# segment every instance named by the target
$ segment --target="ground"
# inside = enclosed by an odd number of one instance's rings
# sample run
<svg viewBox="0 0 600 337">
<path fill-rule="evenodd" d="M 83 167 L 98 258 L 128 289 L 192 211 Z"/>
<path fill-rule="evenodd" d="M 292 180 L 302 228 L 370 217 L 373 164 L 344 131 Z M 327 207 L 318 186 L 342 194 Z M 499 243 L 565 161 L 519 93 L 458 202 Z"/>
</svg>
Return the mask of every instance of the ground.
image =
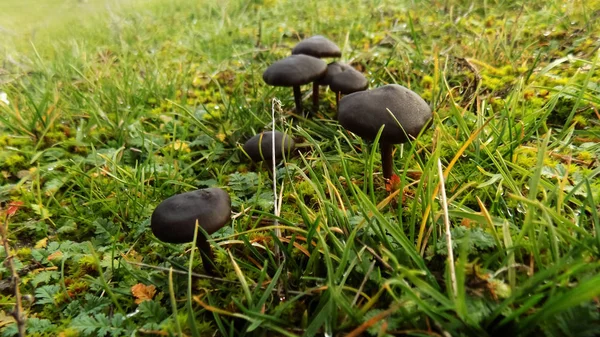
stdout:
<svg viewBox="0 0 600 337">
<path fill-rule="evenodd" d="M 10 275 L 16 274 L 28 336 L 123 336 L 368 335 L 495 336 L 514 335 L 593 336 L 600 330 L 600 178 L 599 1 L 468 2 L 457 0 L 420 2 L 402 1 L 182 1 L 5 1 L 0 6 L 0 194 L 2 227 L 0 321 L 3 337 L 19 334 L 13 314 L 16 297 Z M 262 81 L 262 72 L 304 38 L 322 34 L 341 46 L 342 59 L 368 77 L 370 89 L 393 83 L 410 88 L 426 100 L 434 110 L 432 123 L 416 140 L 395 147 L 394 176 L 389 182 L 382 178 L 379 147 L 346 131 L 334 120 L 335 96 L 324 87 L 318 113 L 307 119 L 295 113 L 291 88 L 271 88 Z M 219 277 L 205 277 L 201 261 L 191 244 L 165 244 L 151 234 L 149 219 L 156 205 L 172 195 L 206 187 L 223 187 L 232 197 L 233 221 L 211 237 Z M 270 163 L 250 163 L 240 147 L 250 136 L 273 127 L 294 137 L 300 145 L 295 155 L 276 167 L 277 198 L 273 192 L 273 172 Z M 304 86 L 305 105 L 310 108 L 310 86 Z"/>
</svg>

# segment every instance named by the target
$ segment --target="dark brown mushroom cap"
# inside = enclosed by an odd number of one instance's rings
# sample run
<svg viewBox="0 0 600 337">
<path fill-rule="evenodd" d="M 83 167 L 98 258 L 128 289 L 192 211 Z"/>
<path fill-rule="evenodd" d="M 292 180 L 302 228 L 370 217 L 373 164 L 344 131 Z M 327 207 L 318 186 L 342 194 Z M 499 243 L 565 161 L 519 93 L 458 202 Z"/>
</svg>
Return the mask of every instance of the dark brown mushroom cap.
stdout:
<svg viewBox="0 0 600 337">
<path fill-rule="evenodd" d="M 256 135 L 249 139 L 243 146 L 244 151 L 248 154 L 253 161 L 271 160 L 272 156 L 272 149 L 273 131 L 268 131 Z M 283 157 L 291 152 L 295 146 L 295 142 L 292 138 L 281 132 L 275 130 L 275 158 L 278 163 Z"/>
<path fill-rule="evenodd" d="M 219 188 L 206 188 L 171 196 L 159 204 L 154 211 L 151 218 L 151 229 L 155 236 L 162 241 L 172 243 L 184 243 L 193 241 L 196 219 L 199 224 L 208 234 L 212 234 L 229 222 L 231 215 L 231 201 L 228 193 Z"/>
<path fill-rule="evenodd" d="M 350 65 L 337 62 L 328 63 L 326 75 L 319 81 L 319 85 L 329 85 L 332 91 L 346 95 L 358 91 L 366 90 L 368 86 L 368 82 L 365 76 Z"/>
<path fill-rule="evenodd" d="M 308 55 L 319 58 L 332 57 L 340 57 L 341 53 L 340 48 L 334 43 L 328 39 L 320 35 L 316 35 L 301 41 L 292 49 L 292 55 L 296 55 L 301 54 Z"/>
<path fill-rule="evenodd" d="M 277 61 L 269 66 L 263 74 L 263 80 L 268 84 L 274 86 L 297 86 L 307 84 L 319 79 L 326 74 L 327 65 L 324 61 L 317 58 L 305 55 L 293 55 L 284 59 Z"/>
<path fill-rule="evenodd" d="M 396 84 L 392 84 L 370 90 L 353 93 L 343 97 L 339 104 L 338 119 L 341 125 L 348 130 L 363 138 L 370 140 L 374 139 L 382 125 L 386 125 L 379 140 L 386 143 L 402 143 L 408 140 L 406 134 L 415 138 L 433 115 L 428 104 L 416 93 L 402 86 Z"/>
<path fill-rule="evenodd" d="M 368 82 L 365 76 L 360 72 L 355 69 L 349 65 L 343 65 L 340 72 L 333 76 L 329 84 L 331 90 L 335 92 L 339 92 L 344 95 L 360 91 L 366 90 L 368 86 Z"/>
<path fill-rule="evenodd" d="M 327 70 L 325 76 L 320 79 L 319 81 L 319 85 L 329 85 L 331 82 L 334 76 L 335 76 L 343 71 L 344 64 L 337 62 L 332 62 L 327 65 Z"/>
</svg>

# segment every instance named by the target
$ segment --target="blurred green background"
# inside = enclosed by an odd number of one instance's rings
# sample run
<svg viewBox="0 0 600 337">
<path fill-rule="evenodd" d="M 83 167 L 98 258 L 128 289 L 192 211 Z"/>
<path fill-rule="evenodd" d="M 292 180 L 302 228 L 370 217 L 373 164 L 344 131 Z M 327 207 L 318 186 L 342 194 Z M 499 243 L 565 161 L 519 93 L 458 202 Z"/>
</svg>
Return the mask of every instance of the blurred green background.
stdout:
<svg viewBox="0 0 600 337">
<path fill-rule="evenodd" d="M 54 35 L 59 35 L 75 27 L 80 27 L 96 23 L 98 19 L 119 12 L 140 9 L 158 1 L 156 0 L 1 0 L 0 5 L 0 45 L 8 49 L 15 48 L 19 49 L 33 42 L 37 44 L 41 42 L 52 41 Z"/>
</svg>

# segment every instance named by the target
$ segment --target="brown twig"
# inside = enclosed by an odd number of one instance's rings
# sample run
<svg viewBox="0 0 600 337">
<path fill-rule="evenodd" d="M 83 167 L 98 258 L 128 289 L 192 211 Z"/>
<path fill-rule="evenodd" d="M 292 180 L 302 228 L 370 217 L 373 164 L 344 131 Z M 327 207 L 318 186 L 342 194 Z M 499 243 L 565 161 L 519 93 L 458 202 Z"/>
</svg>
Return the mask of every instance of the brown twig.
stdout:
<svg viewBox="0 0 600 337">
<path fill-rule="evenodd" d="M 358 240 L 356 241 L 363 245 L 368 252 L 382 265 L 383 265 L 386 269 L 391 270 L 393 269 L 382 257 L 377 254 L 374 249 L 368 246 L 359 239 L 355 239 Z"/>
<path fill-rule="evenodd" d="M 466 58 L 454 56 L 455 59 L 458 66 L 468 69 L 473 75 L 473 80 L 468 82 L 466 88 L 464 88 L 464 97 L 463 102 L 466 102 L 463 107 L 469 107 L 476 100 L 482 79 L 478 69 Z"/>
<path fill-rule="evenodd" d="M 400 308 L 400 304 L 397 303 L 392 305 L 389 309 L 379 313 L 363 323 L 359 326 L 346 335 L 346 337 L 352 337 L 359 336 L 363 335 L 363 332 L 377 323 L 385 319 L 389 316 L 395 312 Z"/>
<path fill-rule="evenodd" d="M 19 337 L 23 337 L 26 336 L 26 325 L 25 327 L 26 318 L 23 313 L 23 309 L 21 295 L 19 287 L 20 281 L 19 275 L 13 260 L 14 256 L 10 255 L 10 247 L 8 241 L 8 229 L 9 217 L 11 216 L 10 211 L 6 214 L 3 226 L 0 227 L 0 234 L 2 237 L 2 241 L 6 254 L 6 258 L 4 262 L 5 266 L 10 270 L 12 281 L 14 288 L 15 306 L 11 314 L 14 318 L 17 325 Z"/>
</svg>

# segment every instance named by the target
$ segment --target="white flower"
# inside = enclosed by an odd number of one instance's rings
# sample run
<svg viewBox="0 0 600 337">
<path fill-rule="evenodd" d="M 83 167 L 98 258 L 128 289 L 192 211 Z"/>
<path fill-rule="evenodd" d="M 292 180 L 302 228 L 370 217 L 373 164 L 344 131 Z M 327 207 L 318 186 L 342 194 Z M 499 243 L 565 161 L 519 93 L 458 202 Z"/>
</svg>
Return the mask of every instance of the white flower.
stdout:
<svg viewBox="0 0 600 337">
<path fill-rule="evenodd" d="M 6 104 L 7 105 L 11 104 L 10 103 L 8 99 L 7 94 L 4 92 L 0 92 L 0 102 L 2 102 Z"/>
</svg>

